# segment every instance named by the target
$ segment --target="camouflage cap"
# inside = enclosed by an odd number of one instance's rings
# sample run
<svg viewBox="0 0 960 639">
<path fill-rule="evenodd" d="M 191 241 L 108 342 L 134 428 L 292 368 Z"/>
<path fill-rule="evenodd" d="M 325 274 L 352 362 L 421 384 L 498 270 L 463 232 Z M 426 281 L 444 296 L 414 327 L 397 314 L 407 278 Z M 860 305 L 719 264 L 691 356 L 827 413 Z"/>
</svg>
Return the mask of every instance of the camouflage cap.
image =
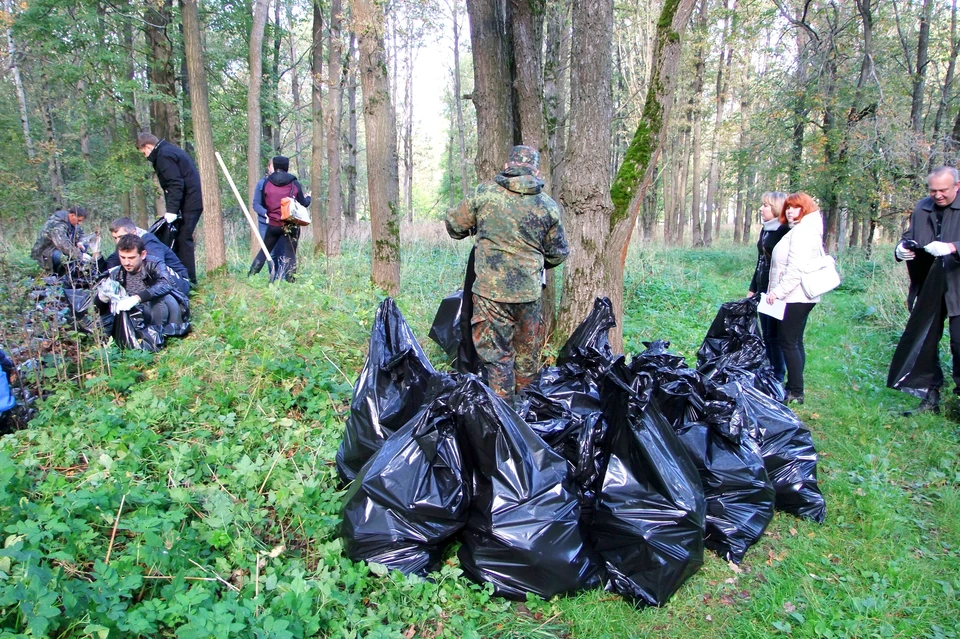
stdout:
<svg viewBox="0 0 960 639">
<path fill-rule="evenodd" d="M 535 149 L 529 146 L 517 145 L 512 148 L 507 164 L 508 167 L 524 167 L 537 169 L 539 164 L 539 152 Z"/>
</svg>

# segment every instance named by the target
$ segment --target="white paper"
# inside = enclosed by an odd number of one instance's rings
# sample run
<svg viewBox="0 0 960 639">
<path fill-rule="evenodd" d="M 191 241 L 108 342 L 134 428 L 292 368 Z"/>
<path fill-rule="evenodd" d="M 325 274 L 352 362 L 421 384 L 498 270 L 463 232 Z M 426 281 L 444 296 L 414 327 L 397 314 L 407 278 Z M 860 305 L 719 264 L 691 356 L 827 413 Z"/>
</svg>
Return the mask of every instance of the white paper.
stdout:
<svg viewBox="0 0 960 639">
<path fill-rule="evenodd" d="M 761 298 L 758 307 L 758 312 L 765 314 L 779 320 L 783 319 L 786 307 L 786 304 L 783 300 L 777 299 L 771 304 L 767 303 L 767 297 L 765 294 L 761 294 Z"/>
</svg>

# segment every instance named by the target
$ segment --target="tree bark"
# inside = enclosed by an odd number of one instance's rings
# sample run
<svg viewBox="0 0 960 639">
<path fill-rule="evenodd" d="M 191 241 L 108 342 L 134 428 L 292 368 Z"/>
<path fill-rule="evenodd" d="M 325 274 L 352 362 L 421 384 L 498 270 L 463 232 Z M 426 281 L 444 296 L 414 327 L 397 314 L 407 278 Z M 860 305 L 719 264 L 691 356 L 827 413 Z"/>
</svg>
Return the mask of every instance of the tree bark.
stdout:
<svg viewBox="0 0 960 639">
<path fill-rule="evenodd" d="M 711 246 L 713 238 L 714 215 L 716 215 L 717 234 L 719 234 L 719 218 L 718 193 L 720 182 L 720 159 L 718 153 L 719 140 L 723 121 L 723 108 L 726 102 L 727 88 L 729 83 L 728 74 L 732 57 L 732 50 L 730 44 L 736 12 L 736 0 L 733 0 L 733 17 L 727 20 L 724 27 L 721 45 L 721 53 L 717 71 L 715 94 L 715 115 L 713 136 L 711 143 L 710 160 L 705 212 L 705 221 L 703 229 L 703 242 L 705 246 Z M 723 7 L 727 7 L 727 0 L 723 0 Z"/>
<path fill-rule="evenodd" d="M 6 32 L 9 60 L 9 68 L 14 81 L 20 114 L 21 124 L 27 156 L 32 161 L 35 157 L 35 151 L 29 125 L 29 111 L 25 92 L 19 68 L 19 54 L 15 45 L 12 29 L 8 26 Z M 12 18 L 11 0 L 4 0 L 4 11 Z"/>
<path fill-rule="evenodd" d="M 340 147 L 341 125 L 341 99 L 343 82 L 341 17 L 342 7 L 341 0 L 331 0 L 331 13 L 329 27 L 328 49 L 329 53 L 328 68 L 328 98 L 325 113 L 327 140 L 328 202 L 325 222 L 327 255 L 332 257 L 340 255 L 342 239 L 342 222 L 341 164 Z"/>
<path fill-rule="evenodd" d="M 705 59 L 707 19 L 707 0 L 700 0 L 696 31 L 697 42 L 695 68 L 692 91 L 695 102 L 692 113 L 693 125 L 692 154 L 692 193 L 691 202 L 692 242 L 694 247 L 703 246 L 703 230 L 701 198 L 702 179 L 701 172 L 702 126 L 702 101 L 700 97 L 703 91 L 705 71 Z"/>
<path fill-rule="evenodd" d="M 172 0 L 161 0 L 155 3 L 146 3 L 145 16 L 145 35 L 150 52 L 147 70 L 148 81 L 153 91 L 160 96 L 150 100 L 151 131 L 159 138 L 179 142 L 181 137 L 176 98 L 176 76 L 173 65 L 173 45 L 167 30 L 171 20 Z"/>
<path fill-rule="evenodd" d="M 355 36 L 351 32 L 346 68 L 347 80 L 347 92 L 348 126 L 345 144 L 346 165 L 344 170 L 347 192 L 345 207 L 345 216 L 348 226 L 356 230 L 358 223 L 356 200 L 357 188 L 357 137 L 358 133 L 357 108 L 357 79 L 358 71 Z"/>
<path fill-rule="evenodd" d="M 491 180 L 501 168 L 514 142 L 513 112 L 510 41 L 507 37 L 508 29 L 508 2 L 491 2 L 487 0 L 467 0 L 474 65 L 474 90 L 472 96 L 477 116 L 478 145 L 476 163 L 477 180 L 482 181 Z"/>
<path fill-rule="evenodd" d="M 261 160 L 261 87 L 263 74 L 262 64 L 264 32 L 269 8 L 269 0 L 254 0 L 253 20 L 249 38 L 249 73 L 247 99 L 247 123 L 248 131 L 247 154 L 248 206 L 252 208 L 257 183 L 264 172 Z M 254 255 L 260 250 L 257 238 L 258 232 L 251 230 L 251 254 Z"/>
<path fill-rule="evenodd" d="M 285 2 L 286 13 L 289 30 L 288 35 L 291 64 L 290 72 L 293 110 L 294 143 L 295 157 L 298 177 L 305 178 L 303 161 L 302 140 L 301 106 L 300 85 L 297 64 L 296 38 L 294 37 L 293 28 L 292 2 Z"/>
<path fill-rule="evenodd" d="M 323 123 L 322 89 L 323 47 L 323 15 L 321 0 L 313 0 L 312 51 L 311 67 L 312 81 L 312 125 L 311 148 L 311 190 L 312 194 L 311 211 L 313 219 L 317 221 L 313 226 L 314 253 L 325 253 L 327 249 L 326 242 L 328 232 L 325 227 L 326 217 L 322 194 L 322 162 L 325 146 Z"/>
<path fill-rule="evenodd" d="M 186 59 L 190 81 L 192 121 L 201 183 L 206 186 L 202 189 L 204 212 L 203 220 L 206 270 L 208 274 L 226 265 L 223 225 L 218 174 L 208 102 L 207 85 L 200 35 L 201 31 L 196 0 L 181 0 L 181 5 Z"/>
<path fill-rule="evenodd" d="M 406 62 L 404 84 L 403 143 L 403 161 L 404 165 L 403 184 L 403 207 L 409 222 L 413 222 L 413 172 L 414 168 L 413 147 L 413 77 L 414 55 L 412 25 L 408 23 L 404 36 L 404 45 Z"/>
<path fill-rule="evenodd" d="M 957 0 L 952 0 L 951 7 L 950 51 L 947 69 L 941 89 L 939 102 L 935 118 L 932 138 L 939 141 L 941 128 L 949 102 L 949 96 L 955 77 L 957 57 L 960 52 L 960 40 L 957 36 Z"/>
<path fill-rule="evenodd" d="M 389 89 L 389 82 L 384 44 L 384 15 L 382 6 L 373 0 L 355 0 L 353 6 L 355 28 L 359 39 L 361 80 L 363 96 L 367 162 L 368 200 L 370 209 L 372 240 L 372 282 L 392 295 L 396 295 L 400 288 L 400 224 L 397 143 L 395 112 Z"/>
<path fill-rule="evenodd" d="M 460 50 L 460 26 L 459 19 L 461 7 L 460 0 L 451 0 L 451 7 L 453 38 L 454 76 L 454 100 L 456 108 L 456 123 L 459 146 L 459 169 L 461 185 L 461 197 L 466 197 L 469 189 L 469 179 L 468 179 L 464 121 L 463 114 L 463 98 L 461 86 Z"/>
<path fill-rule="evenodd" d="M 920 18 L 916 63 L 912 79 L 912 89 L 911 111 L 910 120 L 913 131 L 920 136 L 923 132 L 923 108 L 928 62 L 928 56 L 930 29 L 933 5 L 933 0 L 924 0 Z"/>
<path fill-rule="evenodd" d="M 570 10 L 570 0 L 549 3 L 547 7 L 547 22 L 546 49 L 544 65 L 544 108 L 547 134 L 550 151 L 551 185 L 551 194 L 556 200 L 560 197 L 563 175 L 563 158 L 565 154 L 565 140 L 567 89 L 567 78 L 569 71 L 570 43 L 567 18 Z"/>
</svg>

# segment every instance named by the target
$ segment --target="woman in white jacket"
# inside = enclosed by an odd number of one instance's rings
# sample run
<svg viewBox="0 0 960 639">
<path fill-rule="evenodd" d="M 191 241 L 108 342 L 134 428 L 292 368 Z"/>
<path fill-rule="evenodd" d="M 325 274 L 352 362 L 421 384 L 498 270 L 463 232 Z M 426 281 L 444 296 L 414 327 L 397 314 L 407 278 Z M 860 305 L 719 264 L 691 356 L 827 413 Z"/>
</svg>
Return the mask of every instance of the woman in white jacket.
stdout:
<svg viewBox="0 0 960 639">
<path fill-rule="evenodd" d="M 820 300 L 820 297 L 808 298 L 800 285 L 802 273 L 813 260 L 823 254 L 823 218 L 815 201 L 808 195 L 802 192 L 789 195 L 785 201 L 781 221 L 792 228 L 776 246 L 772 253 L 767 301 L 783 300 L 786 304 L 786 310 L 779 326 L 779 340 L 786 366 L 787 376 L 785 387 L 787 392 L 786 403 L 795 402 L 802 404 L 804 397 L 803 373 L 805 365 L 805 354 L 803 335 L 809 313 Z"/>
</svg>

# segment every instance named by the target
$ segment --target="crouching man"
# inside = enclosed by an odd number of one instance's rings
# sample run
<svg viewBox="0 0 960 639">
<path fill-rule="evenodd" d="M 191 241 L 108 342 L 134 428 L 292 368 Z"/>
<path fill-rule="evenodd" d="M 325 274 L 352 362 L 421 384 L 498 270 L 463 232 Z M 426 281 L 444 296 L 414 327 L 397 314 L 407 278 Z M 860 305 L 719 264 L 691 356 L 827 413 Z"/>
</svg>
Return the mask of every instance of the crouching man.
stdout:
<svg viewBox="0 0 960 639">
<path fill-rule="evenodd" d="M 135 309 L 141 311 L 146 326 L 161 327 L 162 335 L 184 335 L 189 328 L 189 304 L 187 296 L 177 287 L 175 275 L 168 267 L 155 261 L 147 259 L 147 252 L 143 239 L 135 234 L 121 236 L 117 243 L 117 253 L 120 265 L 109 270 L 106 280 L 99 285 L 96 303 L 102 314 L 114 315 Z"/>
<path fill-rule="evenodd" d="M 185 295 L 189 295 L 190 289 L 189 274 L 175 253 L 152 233 L 139 227 L 129 218 L 124 217 L 111 222 L 109 229 L 112 237 L 116 243 L 125 235 L 136 235 L 142 238 L 147 254 L 147 259 L 168 267 L 176 277 L 175 282 L 177 286 Z M 114 252 L 105 259 L 101 259 L 100 270 L 105 271 L 120 265 L 118 253 Z"/>
</svg>

